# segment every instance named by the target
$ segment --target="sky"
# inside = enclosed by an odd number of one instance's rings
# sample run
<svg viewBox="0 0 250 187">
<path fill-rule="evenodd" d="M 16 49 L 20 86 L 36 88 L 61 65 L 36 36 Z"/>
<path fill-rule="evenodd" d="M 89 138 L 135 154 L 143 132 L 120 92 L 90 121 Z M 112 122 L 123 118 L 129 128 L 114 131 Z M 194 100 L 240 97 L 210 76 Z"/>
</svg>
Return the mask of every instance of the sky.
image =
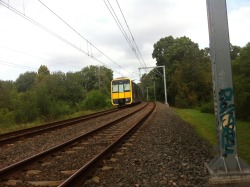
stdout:
<svg viewBox="0 0 250 187">
<path fill-rule="evenodd" d="M 65 73 L 79 71 L 85 67 L 92 65 L 100 66 L 104 66 L 113 70 L 114 74 L 114 78 L 123 76 L 132 78 L 139 83 L 139 72 L 138 68 L 156 66 L 156 61 L 152 57 L 153 45 L 162 38 L 169 36 L 173 36 L 174 38 L 186 36 L 199 45 L 200 50 L 209 46 L 209 42 L 207 18 L 206 0 L 95 0 L 74 0 L 70 1 L 60 0 L 0 0 L 0 80 L 11 80 L 15 81 L 22 73 L 33 71 L 37 72 L 41 65 L 46 65 L 51 72 L 56 72 L 61 71 Z M 244 47 L 250 40 L 250 0 L 227 0 L 227 7 L 229 31 L 230 42 L 234 45 Z M 117 25 L 106 5 L 111 5 L 116 14 L 130 41 L 134 42 L 140 51 L 135 54 Z M 145 73 L 145 69 L 141 69 L 141 73 Z M 3 6 L 4 3 L 7 7 Z"/>
</svg>

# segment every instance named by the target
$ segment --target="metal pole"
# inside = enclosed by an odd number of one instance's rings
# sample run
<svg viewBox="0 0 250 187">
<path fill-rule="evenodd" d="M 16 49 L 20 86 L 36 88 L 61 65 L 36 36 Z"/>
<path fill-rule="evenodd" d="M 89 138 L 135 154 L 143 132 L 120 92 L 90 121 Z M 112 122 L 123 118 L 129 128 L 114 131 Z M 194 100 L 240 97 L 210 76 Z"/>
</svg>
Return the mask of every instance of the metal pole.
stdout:
<svg viewBox="0 0 250 187">
<path fill-rule="evenodd" d="M 244 172 L 248 167 L 246 163 L 238 157 L 237 148 L 236 128 L 235 117 L 234 92 L 233 88 L 230 53 L 230 47 L 228 26 L 226 4 L 226 0 L 207 0 L 207 7 L 208 19 L 209 33 L 212 68 L 213 82 L 214 104 L 215 114 L 216 120 L 217 138 L 217 142 L 219 149 L 217 155 L 207 166 L 211 175 L 214 176 L 223 175 L 225 176 Z"/>
<path fill-rule="evenodd" d="M 168 104 L 167 99 L 167 95 L 166 82 L 165 68 L 165 64 L 163 67 L 164 80 L 164 84 L 165 98 L 165 104 L 169 105 Z"/>
<path fill-rule="evenodd" d="M 156 102 L 156 91 L 155 84 L 155 80 L 154 82 L 154 99 Z"/>
<path fill-rule="evenodd" d="M 99 91 L 100 89 L 100 65 L 98 69 L 98 74 L 99 86 Z"/>
<path fill-rule="evenodd" d="M 146 87 L 147 95 L 147 102 L 148 100 L 148 87 Z"/>
<path fill-rule="evenodd" d="M 165 66 L 164 64 L 164 66 L 160 66 L 148 67 L 140 67 L 138 68 L 140 72 L 140 69 L 145 69 L 154 68 L 158 68 L 162 67 L 163 69 L 163 70 L 164 76 L 163 74 L 164 78 L 163 76 L 164 80 L 164 85 L 165 99 L 165 104 L 169 105 L 168 104 L 167 99 L 167 94 L 166 81 Z"/>
</svg>

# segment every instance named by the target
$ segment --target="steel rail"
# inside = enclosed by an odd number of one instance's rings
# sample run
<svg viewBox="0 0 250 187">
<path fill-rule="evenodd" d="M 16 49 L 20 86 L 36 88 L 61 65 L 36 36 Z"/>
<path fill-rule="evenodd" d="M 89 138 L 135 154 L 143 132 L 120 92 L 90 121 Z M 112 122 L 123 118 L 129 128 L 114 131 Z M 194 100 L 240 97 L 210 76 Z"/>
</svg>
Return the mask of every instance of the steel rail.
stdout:
<svg viewBox="0 0 250 187">
<path fill-rule="evenodd" d="M 20 161 L 4 168 L 0 170 L 0 175 L 1 177 L 5 177 L 16 172 L 22 168 L 27 166 L 40 159 L 48 155 L 65 148 L 74 143 L 84 138 L 97 132 L 98 131 L 122 121 L 138 112 L 147 106 L 149 104 L 147 104 L 142 107 L 122 117 L 104 125 L 100 127 L 86 133 L 68 141 L 56 146 L 52 148 L 37 154 Z"/>
<path fill-rule="evenodd" d="M 66 127 L 72 125 L 91 119 L 98 117 L 121 110 L 122 109 L 113 109 L 105 111 L 104 111 L 86 115 L 74 118 L 58 121 L 30 128 L 12 132 L 7 133 L 3 134 L 0 135 L 0 145 L 5 145 L 5 144 L 14 142 L 27 137 L 31 137 L 50 131 L 55 130 Z"/>
<path fill-rule="evenodd" d="M 114 142 L 110 145 L 104 150 L 87 163 L 75 173 L 61 184 L 60 183 L 59 187 L 81 186 L 89 176 L 95 166 L 106 157 L 117 147 L 126 139 L 144 122 L 151 114 L 154 110 L 156 106 L 155 102 L 154 104 L 151 110 L 137 122 L 129 129 Z"/>
</svg>

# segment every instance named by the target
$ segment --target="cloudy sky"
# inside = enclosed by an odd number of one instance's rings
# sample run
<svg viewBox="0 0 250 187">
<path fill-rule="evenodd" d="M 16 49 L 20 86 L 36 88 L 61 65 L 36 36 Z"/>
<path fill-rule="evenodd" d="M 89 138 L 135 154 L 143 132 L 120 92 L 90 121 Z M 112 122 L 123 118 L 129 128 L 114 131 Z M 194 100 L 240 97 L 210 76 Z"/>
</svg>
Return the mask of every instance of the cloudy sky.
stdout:
<svg viewBox="0 0 250 187">
<path fill-rule="evenodd" d="M 202 49 L 209 46 L 206 4 L 206 0 L 117 0 L 122 11 L 143 59 L 138 59 L 131 48 L 117 25 L 106 5 L 111 5 L 130 40 L 132 40 L 116 0 L 74 0 L 70 1 L 60 0 L 0 0 L 0 80 L 16 80 L 20 74 L 29 71 L 37 71 L 40 65 L 46 65 L 51 72 L 61 71 L 65 72 L 72 72 L 79 71 L 83 68 L 90 65 L 104 65 L 114 71 L 114 77 L 126 76 L 138 80 L 139 67 L 156 65 L 155 59 L 152 59 L 153 45 L 161 38 L 172 35 L 174 38 L 178 37 L 187 36 Z M 244 46 L 250 41 L 250 0 L 227 0 L 228 17 L 230 40 L 233 45 Z"/>
</svg>

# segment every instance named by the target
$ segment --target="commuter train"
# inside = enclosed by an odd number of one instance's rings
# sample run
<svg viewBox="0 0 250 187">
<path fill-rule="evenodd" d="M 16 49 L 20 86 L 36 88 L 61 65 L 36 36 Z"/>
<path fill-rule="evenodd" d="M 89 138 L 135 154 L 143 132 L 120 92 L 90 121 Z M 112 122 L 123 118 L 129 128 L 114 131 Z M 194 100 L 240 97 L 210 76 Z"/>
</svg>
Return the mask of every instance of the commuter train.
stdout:
<svg viewBox="0 0 250 187">
<path fill-rule="evenodd" d="M 140 103 L 142 99 L 141 88 L 135 83 L 130 79 L 125 77 L 120 77 L 122 78 L 117 78 L 111 81 L 111 99 L 112 105 L 120 107 L 127 105 L 135 104 L 136 103 Z"/>
</svg>

